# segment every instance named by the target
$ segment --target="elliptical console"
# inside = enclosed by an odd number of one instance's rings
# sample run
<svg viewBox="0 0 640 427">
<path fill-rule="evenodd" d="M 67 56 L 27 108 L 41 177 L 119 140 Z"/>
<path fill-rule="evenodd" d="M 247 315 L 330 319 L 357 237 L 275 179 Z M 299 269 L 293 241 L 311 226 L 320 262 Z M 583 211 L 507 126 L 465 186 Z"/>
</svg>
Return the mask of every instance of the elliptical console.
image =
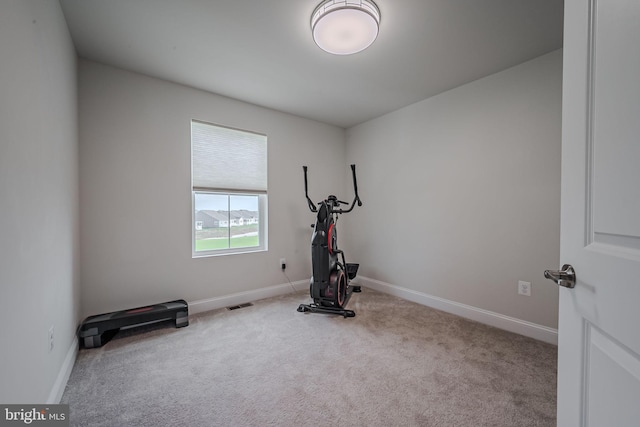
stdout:
<svg viewBox="0 0 640 427">
<path fill-rule="evenodd" d="M 308 197 L 307 166 L 303 166 L 305 185 L 305 195 L 308 203 L 309 209 L 317 215 L 312 236 L 311 250 L 312 256 L 312 270 L 313 274 L 310 281 L 310 295 L 313 300 L 313 304 L 301 304 L 296 311 L 303 312 L 316 312 L 332 314 L 339 314 L 345 317 L 355 317 L 355 311 L 345 309 L 352 293 L 361 291 L 360 286 L 350 286 L 349 282 L 356 276 L 359 264 L 346 263 L 344 252 L 338 249 L 336 224 L 338 215 L 351 212 L 356 205 L 363 206 L 358 194 L 355 163 L 351 165 L 355 197 L 348 209 L 340 209 L 341 205 L 349 203 L 340 200 L 334 195 L 330 195 L 324 200 L 316 204 Z"/>
</svg>

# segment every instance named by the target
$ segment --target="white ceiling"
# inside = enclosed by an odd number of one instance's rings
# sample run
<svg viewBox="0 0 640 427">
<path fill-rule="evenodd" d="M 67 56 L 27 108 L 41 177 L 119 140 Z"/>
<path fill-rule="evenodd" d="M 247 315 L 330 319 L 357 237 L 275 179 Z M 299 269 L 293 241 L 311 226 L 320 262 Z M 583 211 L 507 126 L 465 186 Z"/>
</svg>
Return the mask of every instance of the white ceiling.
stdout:
<svg viewBox="0 0 640 427">
<path fill-rule="evenodd" d="M 80 57 L 168 80 L 248 102 L 346 128 L 528 60 L 562 47 L 563 0 L 375 0 L 382 15 L 379 37 L 368 50 L 349 56 L 333 56 L 319 49 L 312 40 L 309 22 L 311 14 L 321 0 L 60 0 L 75 45 Z"/>
</svg>

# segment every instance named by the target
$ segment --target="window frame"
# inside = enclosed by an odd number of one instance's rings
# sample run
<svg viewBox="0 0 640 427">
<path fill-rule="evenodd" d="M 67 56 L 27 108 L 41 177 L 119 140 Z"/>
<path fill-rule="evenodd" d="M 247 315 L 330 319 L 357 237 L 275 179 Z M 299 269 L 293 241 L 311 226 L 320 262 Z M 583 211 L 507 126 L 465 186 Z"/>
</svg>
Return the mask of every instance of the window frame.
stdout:
<svg viewBox="0 0 640 427">
<path fill-rule="evenodd" d="M 268 250 L 268 190 L 235 189 L 194 187 L 194 181 L 193 134 L 191 134 L 190 142 L 191 152 L 191 222 L 192 258 L 199 258 L 217 256 L 233 255 L 247 253 L 263 252 Z M 207 194 L 220 195 L 229 197 L 234 196 L 258 196 L 258 246 L 204 250 L 196 251 L 196 224 L 197 220 L 196 213 L 196 194 Z M 230 129 L 242 132 L 264 136 L 265 140 L 265 144 L 268 144 L 268 139 L 266 134 L 231 127 L 217 124 L 196 119 L 192 119 L 189 126 L 193 126 L 193 122 L 209 125 L 216 127 Z M 230 233 L 231 227 L 231 209 L 229 209 L 229 221 L 227 227 Z M 265 150 L 265 160 L 268 164 L 268 152 L 266 145 Z"/>
</svg>

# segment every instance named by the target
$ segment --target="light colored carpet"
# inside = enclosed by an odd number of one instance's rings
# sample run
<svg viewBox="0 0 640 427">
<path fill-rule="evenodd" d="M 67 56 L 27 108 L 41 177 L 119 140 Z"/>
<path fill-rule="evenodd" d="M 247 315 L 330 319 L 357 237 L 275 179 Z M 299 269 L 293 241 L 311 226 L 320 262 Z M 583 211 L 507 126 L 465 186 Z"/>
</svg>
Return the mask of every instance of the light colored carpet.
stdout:
<svg viewBox="0 0 640 427">
<path fill-rule="evenodd" d="M 484 426 L 555 426 L 557 347 L 470 321 L 365 288 L 362 293 L 353 295 L 348 307 L 358 314 L 353 318 L 297 312 L 298 303 L 309 302 L 308 293 L 297 293 L 255 302 L 254 306 L 231 311 L 223 309 L 191 317 L 189 327 L 177 329 L 166 323 L 123 331 L 102 348 L 81 350 L 62 399 L 70 408 L 72 426 Z"/>
</svg>

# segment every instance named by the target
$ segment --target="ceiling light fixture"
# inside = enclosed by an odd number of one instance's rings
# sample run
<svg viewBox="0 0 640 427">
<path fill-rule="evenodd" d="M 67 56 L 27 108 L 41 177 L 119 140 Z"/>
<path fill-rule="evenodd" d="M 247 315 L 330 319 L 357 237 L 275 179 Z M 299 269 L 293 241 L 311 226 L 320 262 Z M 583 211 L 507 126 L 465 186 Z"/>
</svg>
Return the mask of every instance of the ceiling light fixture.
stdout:
<svg viewBox="0 0 640 427">
<path fill-rule="evenodd" d="M 379 31 L 380 11 L 374 2 L 369 0 L 324 0 L 313 12 L 311 18 L 311 27 L 314 40 L 319 47 L 327 52 L 338 55 L 349 55 L 362 51 L 371 45 L 377 37 Z"/>
</svg>

